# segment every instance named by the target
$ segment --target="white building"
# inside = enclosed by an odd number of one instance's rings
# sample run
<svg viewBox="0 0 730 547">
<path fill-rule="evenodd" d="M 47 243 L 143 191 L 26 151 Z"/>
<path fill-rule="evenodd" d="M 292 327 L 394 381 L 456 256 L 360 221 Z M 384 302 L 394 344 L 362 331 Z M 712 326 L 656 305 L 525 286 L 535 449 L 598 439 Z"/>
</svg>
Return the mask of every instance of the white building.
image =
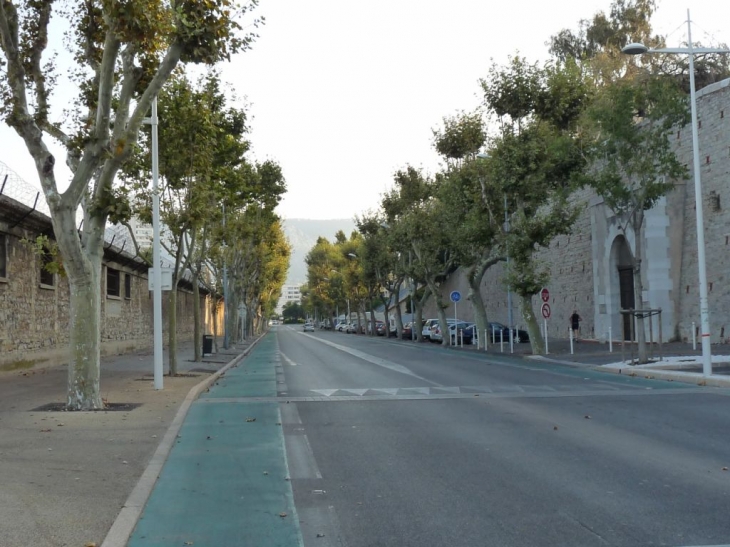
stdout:
<svg viewBox="0 0 730 547">
<path fill-rule="evenodd" d="M 282 288 L 282 293 L 277 306 L 276 311 L 279 314 L 281 314 L 285 305 L 288 303 L 301 303 L 301 285 L 284 285 Z"/>
</svg>

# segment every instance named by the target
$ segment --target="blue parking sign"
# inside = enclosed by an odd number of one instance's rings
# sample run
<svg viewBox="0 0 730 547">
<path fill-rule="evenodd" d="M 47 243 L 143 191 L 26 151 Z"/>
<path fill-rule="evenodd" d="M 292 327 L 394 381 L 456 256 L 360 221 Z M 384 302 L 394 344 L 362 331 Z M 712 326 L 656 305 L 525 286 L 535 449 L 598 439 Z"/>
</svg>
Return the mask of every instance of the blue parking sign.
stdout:
<svg viewBox="0 0 730 547">
<path fill-rule="evenodd" d="M 459 291 L 453 291 L 450 293 L 450 297 L 451 301 L 455 303 L 460 301 L 461 297 L 461 295 Z"/>
</svg>

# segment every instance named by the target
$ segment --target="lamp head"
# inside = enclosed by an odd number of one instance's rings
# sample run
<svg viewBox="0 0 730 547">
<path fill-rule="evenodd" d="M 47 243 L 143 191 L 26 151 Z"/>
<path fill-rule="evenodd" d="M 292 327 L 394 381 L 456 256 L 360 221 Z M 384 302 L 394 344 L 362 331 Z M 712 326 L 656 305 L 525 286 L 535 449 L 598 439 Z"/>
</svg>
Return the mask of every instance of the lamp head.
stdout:
<svg viewBox="0 0 730 547">
<path fill-rule="evenodd" d="M 638 55 L 643 54 L 648 52 L 649 48 L 641 43 L 631 43 L 622 48 L 622 53 L 632 55 Z"/>
<path fill-rule="evenodd" d="M 489 159 L 490 157 L 489 153 L 481 152 L 477 154 L 476 157 L 480 159 Z"/>
</svg>

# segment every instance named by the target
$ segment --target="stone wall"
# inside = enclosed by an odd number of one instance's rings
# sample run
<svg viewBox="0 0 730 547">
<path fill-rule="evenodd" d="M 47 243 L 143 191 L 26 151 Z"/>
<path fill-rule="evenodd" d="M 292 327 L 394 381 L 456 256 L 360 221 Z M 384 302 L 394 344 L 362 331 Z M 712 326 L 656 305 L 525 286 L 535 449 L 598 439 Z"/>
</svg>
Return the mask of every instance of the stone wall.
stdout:
<svg viewBox="0 0 730 547">
<path fill-rule="evenodd" d="M 610 327 L 613 339 L 620 339 L 622 332 L 616 250 L 616 241 L 625 240 L 632 255 L 635 248 L 635 234 L 605 206 L 602 199 L 592 189 L 583 189 L 572 197 L 581 206 L 581 213 L 570 234 L 556 238 L 537 255 L 550 271 L 549 288 L 551 312 L 547 327 L 551 337 L 568 338 L 569 318 L 575 308 L 582 317 L 581 336 L 605 341 Z M 675 188 L 646 215 L 643 245 L 645 252 L 642 268 L 643 292 L 640 305 L 646 308 L 662 309 L 662 338 L 691 341 L 693 322 L 696 331 L 700 324 L 696 225 L 691 128 L 687 125 L 672 136 L 678 159 L 688 167 L 687 179 L 675 181 Z M 730 226 L 730 79 L 698 91 L 699 139 L 711 339 L 715 343 L 730 340 Z M 497 264 L 486 273 L 482 288 L 489 320 L 508 324 L 507 290 L 503 280 L 504 264 Z M 469 287 L 460 269 L 442 285 L 445 302 L 450 291 L 459 290 L 465 298 Z M 513 297 L 513 323 L 519 327 L 525 327 L 517 299 Z M 471 306 L 465 302 L 458 305 L 458 317 L 473 321 Z M 431 299 L 424 312 L 424 317 L 436 317 L 435 303 Z M 537 295 L 533 299 L 534 314 L 540 318 L 541 299 Z M 659 332 L 658 320 L 654 318 L 652 323 L 655 340 Z M 449 305 L 446 316 L 453 316 L 453 305 Z"/>
<path fill-rule="evenodd" d="M 48 229 L 35 213 L 25 222 L 26 226 L 15 227 L 3 217 L 0 203 L 0 236 L 5 238 L 7 250 L 6 276 L 0 279 L 0 366 L 7 367 L 27 361 L 66 361 L 69 326 L 69 288 L 67 280 L 59 275 L 54 275 L 54 286 L 42 285 L 40 281 L 41 260 L 21 239 L 34 239 L 42 228 Z M 147 269 L 128 255 L 107 250 L 101 277 L 101 354 L 115 354 L 152 347 L 153 317 L 152 293 L 148 290 Z M 193 332 L 193 293 L 181 287 L 178 291 L 177 306 L 178 341 L 191 340 Z M 107 271 L 110 267 L 120 272 L 120 296 L 107 296 Z M 201 296 L 201 312 L 206 333 L 212 333 L 213 317 L 207 296 Z M 163 292 L 163 341 L 167 344 L 168 322 L 168 292 Z M 126 298 L 124 279 L 126 275 L 130 276 L 130 296 Z M 218 316 L 218 332 L 221 332 L 222 319 Z"/>
</svg>

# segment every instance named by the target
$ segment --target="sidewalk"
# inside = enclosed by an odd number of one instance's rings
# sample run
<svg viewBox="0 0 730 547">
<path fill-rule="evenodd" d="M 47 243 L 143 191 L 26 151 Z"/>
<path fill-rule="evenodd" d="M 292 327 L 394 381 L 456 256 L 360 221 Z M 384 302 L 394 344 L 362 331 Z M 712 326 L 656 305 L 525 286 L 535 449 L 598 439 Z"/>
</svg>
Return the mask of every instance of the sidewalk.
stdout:
<svg viewBox="0 0 730 547">
<path fill-rule="evenodd" d="M 245 345 L 204 359 L 202 363 L 192 362 L 193 343 L 181 344 L 178 353 L 179 372 L 191 375 L 172 378 L 164 376 L 164 390 L 156 392 L 153 387 L 153 359 L 151 350 L 102 358 L 101 385 L 102 397 L 111 403 L 127 403 L 121 411 L 69 412 L 39 410 L 45 405 L 64 402 L 67 372 L 66 365 L 47 366 L 18 371 L 0 373 L 0 508 L 0 544 L 4 547 L 79 547 L 89 545 L 99 546 L 151 459 L 181 405 L 192 388 L 206 379 L 244 351 Z"/>
<path fill-rule="evenodd" d="M 532 360 L 595 368 L 609 373 L 626 374 L 655 379 L 662 379 L 718 387 L 730 387 L 730 344 L 713 344 L 711 348 L 713 364 L 713 375 L 709 378 L 704 377 L 702 371 L 702 350 L 698 343 L 697 349 L 693 349 L 691 343 L 676 342 L 664 343 L 661 350 L 656 342 L 649 350 L 650 363 L 641 365 L 631 364 L 632 350 L 630 344 L 626 344 L 622 361 L 622 341 L 614 341 L 611 348 L 608 343 L 590 339 L 582 339 L 578 342 L 573 342 L 572 353 L 569 339 L 550 339 L 548 345 L 549 354 L 545 356 L 532 356 L 530 343 L 514 344 L 514 355 Z M 499 344 L 490 344 L 486 353 L 493 355 L 510 355 L 509 343 L 505 343 L 501 348 Z M 464 346 L 463 350 L 485 353 L 483 349 L 478 350 L 473 346 Z M 637 351 L 635 343 L 633 349 L 633 358 L 637 359 Z"/>
</svg>

